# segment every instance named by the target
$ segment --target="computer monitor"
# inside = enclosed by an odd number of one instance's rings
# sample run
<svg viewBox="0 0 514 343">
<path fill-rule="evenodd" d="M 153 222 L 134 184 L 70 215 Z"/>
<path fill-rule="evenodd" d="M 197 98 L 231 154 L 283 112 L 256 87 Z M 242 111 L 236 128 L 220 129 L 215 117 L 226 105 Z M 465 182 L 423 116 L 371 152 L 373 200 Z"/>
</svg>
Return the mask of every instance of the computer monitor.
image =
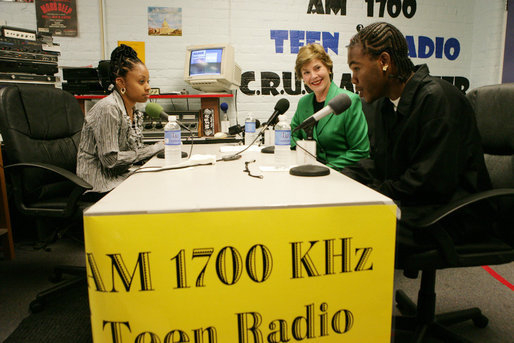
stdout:
<svg viewBox="0 0 514 343">
<path fill-rule="evenodd" d="M 221 92 L 236 89 L 241 83 L 241 68 L 234 62 L 234 48 L 228 44 L 209 44 L 207 45 L 200 45 L 188 46 L 186 49 L 186 55 L 184 71 L 184 81 L 188 83 L 195 89 L 206 92 Z"/>
</svg>

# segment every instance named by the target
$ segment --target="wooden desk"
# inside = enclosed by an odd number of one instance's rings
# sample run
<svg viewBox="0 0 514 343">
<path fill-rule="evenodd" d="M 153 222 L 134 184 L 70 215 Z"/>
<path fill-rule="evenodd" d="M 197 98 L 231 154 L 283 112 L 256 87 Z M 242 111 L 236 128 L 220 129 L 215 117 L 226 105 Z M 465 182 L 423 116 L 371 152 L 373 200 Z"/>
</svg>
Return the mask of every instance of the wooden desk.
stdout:
<svg viewBox="0 0 514 343">
<path fill-rule="evenodd" d="M 324 342 L 390 342 L 393 290 L 396 207 L 390 199 L 332 170 L 329 176 L 308 178 L 291 176 L 286 172 L 262 172 L 262 179 L 249 176 L 244 170 L 247 160 L 252 174 L 259 174 L 262 168 L 272 165 L 274 155 L 249 151 L 239 160 L 185 169 L 143 173 L 132 176 L 85 212 L 85 240 L 93 337 L 95 342 L 114 342 L 114 332 L 125 341 L 147 340 L 177 342 L 264 342 L 277 340 Z M 194 146 L 196 153 L 214 153 L 220 158 L 219 146 Z M 162 165 L 163 161 L 155 158 L 146 165 Z"/>
</svg>

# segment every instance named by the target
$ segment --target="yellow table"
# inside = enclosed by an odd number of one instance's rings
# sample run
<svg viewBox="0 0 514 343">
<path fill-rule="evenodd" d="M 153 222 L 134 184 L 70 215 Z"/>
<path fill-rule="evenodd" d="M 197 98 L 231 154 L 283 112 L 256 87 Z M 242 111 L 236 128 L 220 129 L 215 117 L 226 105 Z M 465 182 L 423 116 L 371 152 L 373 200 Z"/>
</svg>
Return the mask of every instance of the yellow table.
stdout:
<svg viewBox="0 0 514 343">
<path fill-rule="evenodd" d="M 254 172 L 273 163 L 273 156 L 249 151 L 239 160 L 207 166 L 134 175 L 85 212 L 85 241 L 93 337 L 95 342 L 227 342 L 389 342 L 393 301 L 393 284 L 396 207 L 391 200 L 332 170 L 329 176 L 308 178 L 291 176 L 286 172 L 263 172 L 263 179 L 254 178 L 243 172 L 245 161 L 257 159 L 251 168 Z M 218 147 L 204 146 L 195 149 L 220 155 Z M 162 160 L 152 159 L 148 165 L 162 165 Z"/>
</svg>

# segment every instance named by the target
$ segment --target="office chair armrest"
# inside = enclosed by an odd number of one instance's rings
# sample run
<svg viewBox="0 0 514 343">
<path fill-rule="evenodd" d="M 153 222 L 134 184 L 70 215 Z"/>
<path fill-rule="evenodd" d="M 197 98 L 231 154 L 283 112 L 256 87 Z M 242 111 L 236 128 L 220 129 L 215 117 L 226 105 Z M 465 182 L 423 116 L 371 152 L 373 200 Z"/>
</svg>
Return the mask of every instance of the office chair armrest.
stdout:
<svg viewBox="0 0 514 343">
<path fill-rule="evenodd" d="M 21 213 L 34 216 L 59 217 L 63 218 L 71 216 L 76 211 L 79 200 L 84 191 L 92 189 L 91 185 L 70 171 L 54 165 L 43 163 L 31 162 L 25 163 L 17 163 L 3 167 L 6 169 L 10 169 L 13 183 L 13 192 L 16 206 Z M 55 207 L 55 204 L 49 206 L 39 203 L 27 203 L 24 198 L 21 177 L 21 170 L 29 168 L 34 168 L 46 170 L 56 174 L 72 183 L 74 186 L 68 196 L 64 206 Z"/>
<path fill-rule="evenodd" d="M 422 219 L 416 222 L 404 221 L 405 224 L 414 228 L 430 230 L 430 234 L 435 240 L 437 244 L 437 249 L 447 266 L 454 267 L 463 266 L 464 264 L 452 238 L 446 230 L 442 226 L 434 225 L 447 216 L 469 205 L 482 201 L 502 196 L 512 196 L 514 199 L 514 188 L 504 188 L 500 189 L 494 189 L 473 194 L 443 206 L 432 212 Z M 409 270 L 405 269 L 403 273 L 409 277 L 409 275 L 415 275 L 419 269 L 415 268 Z"/>
<path fill-rule="evenodd" d="M 6 166 L 3 167 L 6 169 L 24 169 L 29 167 L 33 167 L 45 169 L 56 173 L 62 176 L 85 190 L 89 190 L 93 188 L 91 185 L 79 177 L 75 174 L 67 170 L 57 166 L 49 164 L 41 163 L 33 162 L 35 163 L 18 163 Z"/>
<path fill-rule="evenodd" d="M 501 188 L 499 189 L 494 189 L 477 193 L 470 195 L 446 205 L 440 208 L 428 215 L 424 218 L 414 223 L 407 223 L 407 224 L 415 227 L 422 228 L 428 227 L 434 224 L 450 214 L 464 207 L 477 202 L 487 199 L 489 199 L 501 196 L 514 196 L 514 188 Z"/>
</svg>

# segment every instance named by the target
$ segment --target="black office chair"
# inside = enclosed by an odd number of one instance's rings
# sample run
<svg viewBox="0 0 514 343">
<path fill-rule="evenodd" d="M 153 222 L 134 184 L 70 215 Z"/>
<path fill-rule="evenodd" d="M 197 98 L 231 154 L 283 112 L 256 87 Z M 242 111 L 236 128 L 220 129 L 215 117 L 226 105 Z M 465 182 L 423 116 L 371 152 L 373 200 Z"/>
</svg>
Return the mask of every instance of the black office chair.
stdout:
<svg viewBox="0 0 514 343">
<path fill-rule="evenodd" d="M 48 223 L 47 219 L 52 219 L 52 226 L 57 218 L 66 228 L 72 223 L 81 223 L 83 209 L 90 204 L 81 202 L 80 198 L 84 191 L 93 188 L 75 174 L 77 155 L 84 115 L 76 99 L 70 94 L 60 89 L 38 85 L 27 84 L 10 86 L 0 89 L 0 132 L 3 138 L 4 152 L 4 167 L 12 186 L 12 200 L 20 214 L 34 217 L 39 227 Z M 65 282 L 39 294 L 37 298 L 31 305 L 31 310 L 35 312 L 41 309 L 44 302 L 58 291 L 83 281 L 86 276 L 85 269 L 81 267 L 58 266 L 54 271 L 53 280 L 59 280 L 63 273 L 71 273 L 80 277 Z M 52 239 L 62 228 L 56 227 Z"/>
<path fill-rule="evenodd" d="M 412 342 L 423 342 L 425 338 L 431 336 L 441 339 L 445 342 L 470 342 L 447 329 L 448 325 L 471 319 L 477 327 L 485 327 L 488 323 L 487 317 L 477 308 L 435 315 L 436 296 L 435 291 L 436 270 L 440 269 L 502 264 L 514 261 L 514 103 L 514 84 L 503 84 L 477 88 L 469 92 L 467 96 L 475 110 L 478 128 L 481 134 L 486 163 L 493 186 L 492 190 L 472 195 L 455 203 L 448 204 L 416 226 L 423 228 L 428 228 L 442 220 L 450 214 L 482 201 L 494 201 L 498 208 L 497 232 L 490 238 L 474 244 L 457 244 L 442 230 L 437 232 L 439 244 L 434 248 L 412 254 L 397 260 L 396 268 L 401 269 L 406 277 L 415 278 L 421 270 L 421 282 L 416 306 L 402 290 L 396 291 L 396 303 L 402 315 L 394 318 L 394 328 L 399 332 L 408 331 L 413 334 Z"/>
</svg>

